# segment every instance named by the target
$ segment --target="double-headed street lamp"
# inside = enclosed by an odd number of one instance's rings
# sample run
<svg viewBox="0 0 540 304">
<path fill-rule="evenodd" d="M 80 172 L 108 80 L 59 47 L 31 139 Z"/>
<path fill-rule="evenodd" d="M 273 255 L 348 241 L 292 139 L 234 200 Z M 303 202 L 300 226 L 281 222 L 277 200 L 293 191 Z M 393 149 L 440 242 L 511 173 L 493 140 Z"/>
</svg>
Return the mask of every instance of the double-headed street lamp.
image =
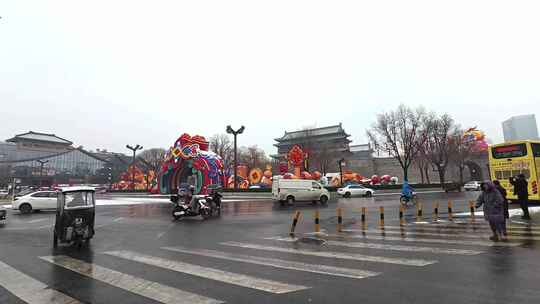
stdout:
<svg viewBox="0 0 540 304">
<path fill-rule="evenodd" d="M 340 173 L 340 183 L 342 187 L 343 185 L 343 168 L 345 165 L 345 159 L 343 158 L 341 158 L 338 162 Z"/>
<path fill-rule="evenodd" d="M 227 134 L 232 134 L 234 137 L 234 169 L 233 167 L 234 173 L 234 189 L 237 190 L 237 141 L 237 136 L 238 134 L 242 134 L 246 127 L 242 126 L 237 130 L 234 130 L 229 124 L 226 129 Z"/>
<path fill-rule="evenodd" d="M 134 168 L 135 162 L 136 152 L 137 150 L 141 150 L 144 148 L 138 144 L 134 147 L 130 146 L 131 145 L 126 145 L 126 148 L 132 151 L 133 152 L 132 161 L 132 180 L 131 184 L 132 186 L 132 190 L 136 189 L 135 188 L 134 181 L 135 183 L 135 172 Z"/>
</svg>

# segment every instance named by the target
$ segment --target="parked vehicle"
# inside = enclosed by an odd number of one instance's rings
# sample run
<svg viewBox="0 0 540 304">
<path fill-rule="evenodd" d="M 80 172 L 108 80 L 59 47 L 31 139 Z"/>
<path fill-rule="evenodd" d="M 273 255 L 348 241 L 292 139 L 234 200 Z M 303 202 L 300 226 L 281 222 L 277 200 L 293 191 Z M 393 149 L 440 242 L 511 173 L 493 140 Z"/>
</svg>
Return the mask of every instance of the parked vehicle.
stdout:
<svg viewBox="0 0 540 304">
<path fill-rule="evenodd" d="M 374 190 L 369 188 L 367 188 L 362 185 L 353 185 L 351 184 L 337 190 L 337 193 L 342 196 L 346 198 L 353 196 L 362 196 L 369 197 L 373 196 L 374 192 Z"/>
<path fill-rule="evenodd" d="M 9 198 L 9 191 L 7 190 L 2 190 L 4 189 L 0 190 L 0 199 L 5 199 Z"/>
<path fill-rule="evenodd" d="M 0 225 L 4 225 L 6 221 L 7 215 L 7 211 L 4 207 L 0 205 Z"/>
<path fill-rule="evenodd" d="M 279 201 L 282 206 L 287 202 L 290 206 L 297 201 L 311 201 L 315 203 L 318 201 L 322 204 L 326 204 L 330 197 L 329 191 L 319 183 L 311 180 L 290 179 L 276 178 L 273 179 L 272 190 L 272 195 L 273 199 Z"/>
<path fill-rule="evenodd" d="M 90 187 L 70 187 L 66 188 L 62 188 L 57 197 L 56 216 L 53 235 L 53 245 L 56 249 L 59 243 L 68 243 L 76 245 L 80 248 L 84 242 L 88 243 L 95 233 L 94 229 L 95 219 L 95 189 Z"/>
<path fill-rule="evenodd" d="M 15 200 L 12 204 L 12 210 L 19 210 L 23 214 L 28 214 L 34 211 L 44 210 L 49 209 L 56 209 L 57 205 L 57 198 L 58 192 L 54 191 L 38 191 L 23 196 L 15 199 Z"/>
<path fill-rule="evenodd" d="M 481 187 L 481 183 L 478 181 L 470 181 L 464 185 L 464 189 L 467 191 L 479 191 L 481 190 L 480 185 Z"/>
<path fill-rule="evenodd" d="M 445 183 L 443 186 L 444 191 L 447 193 L 451 191 L 456 191 L 461 192 L 461 187 L 463 186 L 459 183 L 453 182 L 448 182 L 450 183 Z"/>
</svg>

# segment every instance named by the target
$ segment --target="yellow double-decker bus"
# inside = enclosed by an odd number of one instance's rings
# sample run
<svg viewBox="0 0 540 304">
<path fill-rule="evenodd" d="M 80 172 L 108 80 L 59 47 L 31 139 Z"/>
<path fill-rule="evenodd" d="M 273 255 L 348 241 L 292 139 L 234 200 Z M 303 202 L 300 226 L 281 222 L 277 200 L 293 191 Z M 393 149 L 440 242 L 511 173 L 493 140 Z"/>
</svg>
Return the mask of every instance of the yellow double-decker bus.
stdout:
<svg viewBox="0 0 540 304">
<path fill-rule="evenodd" d="M 529 200 L 533 200 L 540 201 L 540 195 L 538 187 L 538 183 L 540 179 L 540 141 L 527 141 L 517 141 L 494 145 L 489 146 L 489 163 L 491 179 L 500 181 L 502 186 L 506 189 L 510 200 L 516 200 L 517 196 L 513 192 L 513 186 L 510 184 L 509 179 L 523 173 L 528 181 L 529 189 Z"/>
</svg>

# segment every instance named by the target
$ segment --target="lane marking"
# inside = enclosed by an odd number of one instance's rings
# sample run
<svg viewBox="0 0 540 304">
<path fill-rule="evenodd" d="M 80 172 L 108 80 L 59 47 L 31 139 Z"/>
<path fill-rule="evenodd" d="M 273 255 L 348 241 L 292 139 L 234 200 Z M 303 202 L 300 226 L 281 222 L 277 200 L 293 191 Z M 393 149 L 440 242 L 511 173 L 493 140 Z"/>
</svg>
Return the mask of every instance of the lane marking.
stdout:
<svg viewBox="0 0 540 304">
<path fill-rule="evenodd" d="M 84 262 L 67 256 L 60 255 L 58 256 L 42 256 L 41 259 L 80 274 L 141 296 L 163 303 L 169 304 L 180 303 L 190 304 L 190 303 L 213 304 L 224 303 L 224 302 L 185 291 L 120 272 L 97 265 Z"/>
<path fill-rule="evenodd" d="M 163 237 L 171 228 L 175 226 L 175 225 L 176 224 L 172 223 L 167 226 L 165 231 L 158 233 L 156 237 L 158 238 L 156 239 L 159 239 Z"/>
<path fill-rule="evenodd" d="M 220 270 L 187 263 L 170 260 L 154 256 L 147 255 L 130 251 L 120 250 L 122 251 L 113 251 L 103 252 L 105 254 L 157 267 L 204 278 L 225 283 L 239 286 L 263 291 L 276 294 L 283 294 L 308 289 L 309 287 L 284 283 L 267 279 L 263 279 L 247 275 Z"/>
<path fill-rule="evenodd" d="M 124 219 L 123 217 L 119 217 L 112 220 L 114 222 L 118 222 Z"/>
<path fill-rule="evenodd" d="M 42 218 L 44 219 L 37 219 L 26 222 L 28 223 L 35 223 L 45 221 L 49 219 L 46 218 Z"/>
<path fill-rule="evenodd" d="M 326 240 L 326 245 L 343 247 L 356 248 L 376 249 L 383 250 L 401 251 L 410 252 L 423 252 L 439 254 L 464 255 L 477 255 L 483 253 L 482 251 L 470 250 L 462 249 L 426 247 L 410 246 L 396 245 L 392 245 L 375 243 L 353 242 L 346 242 L 340 241 Z M 297 239 L 283 237 L 270 237 L 265 239 L 278 241 L 289 242 L 295 242 L 299 240 Z"/>
<path fill-rule="evenodd" d="M 519 246 L 519 243 L 511 243 L 499 242 L 483 241 L 461 240 L 433 239 L 427 238 L 401 237 L 382 236 L 376 235 L 367 235 L 368 234 L 374 234 L 370 232 L 366 232 L 366 235 L 351 235 L 347 236 L 340 235 L 334 234 L 328 236 L 331 237 L 345 239 L 347 238 L 352 239 L 380 240 L 385 241 L 392 241 L 415 242 L 431 243 L 444 244 L 465 245 L 474 246 L 480 246 L 493 247 L 497 246 L 504 247 L 512 247 Z"/>
<path fill-rule="evenodd" d="M 412 259 L 371 256 L 361 254 L 326 251 L 316 251 L 304 249 L 285 248 L 281 247 L 269 246 L 248 243 L 234 242 L 222 242 L 221 245 L 250 249 L 280 252 L 287 253 L 312 256 L 359 261 L 363 261 L 411 266 L 415 266 L 420 267 L 429 265 L 439 262 L 435 260 Z"/>
<path fill-rule="evenodd" d="M 192 250 L 182 247 L 162 247 L 161 249 L 177 252 L 214 258 L 260 265 L 273 267 L 283 269 L 302 271 L 333 276 L 348 277 L 346 278 L 361 279 L 378 275 L 381 273 L 364 270 L 345 268 L 322 265 L 308 264 L 299 262 L 276 259 L 238 254 L 233 254 L 220 251 L 200 249 Z"/>
<path fill-rule="evenodd" d="M 81 302 L 65 294 L 50 288 L 44 283 L 33 278 L 0 261 L 0 285 L 18 298 L 29 304 L 77 304 Z"/>
<path fill-rule="evenodd" d="M 387 230 L 381 231 L 373 230 L 369 230 L 364 232 L 374 233 L 385 234 L 390 234 L 408 236 L 435 236 L 448 237 L 461 238 L 478 239 L 482 239 L 486 240 L 491 236 L 489 235 L 467 234 L 463 234 L 467 232 L 459 232 L 462 234 L 450 234 L 434 232 L 429 232 L 403 231 L 405 232 L 399 231 L 391 231 Z M 509 241 L 515 240 L 518 241 L 522 240 L 529 241 L 540 241 L 540 237 L 531 236 L 511 235 L 511 234 L 507 237 Z M 362 230 L 356 230 L 342 230 L 345 232 L 363 232 Z"/>
</svg>

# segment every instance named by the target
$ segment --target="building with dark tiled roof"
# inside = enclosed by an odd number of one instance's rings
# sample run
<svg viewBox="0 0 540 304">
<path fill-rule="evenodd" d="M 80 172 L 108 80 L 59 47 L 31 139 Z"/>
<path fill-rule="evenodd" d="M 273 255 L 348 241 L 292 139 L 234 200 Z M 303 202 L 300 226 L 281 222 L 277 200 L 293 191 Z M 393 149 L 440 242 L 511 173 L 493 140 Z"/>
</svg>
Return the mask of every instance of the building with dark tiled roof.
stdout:
<svg viewBox="0 0 540 304">
<path fill-rule="evenodd" d="M 336 172 L 338 169 L 338 162 L 341 158 L 345 158 L 351 154 L 349 145 L 352 141 L 349 139 L 350 135 L 346 133 L 341 123 L 340 124 L 325 127 L 300 130 L 299 131 L 287 132 L 281 137 L 274 139 L 278 143 L 274 144 L 278 149 L 277 154 L 272 156 L 276 161 L 281 162 L 286 161 L 287 154 L 294 145 L 300 146 L 308 155 L 307 170 L 311 171 L 318 170 L 322 172 Z"/>
<path fill-rule="evenodd" d="M 73 142 L 52 134 L 29 131 L 25 133 L 16 135 L 0 144 L 0 183 L 6 183 L 6 179 L 15 177 L 21 180 L 22 184 L 48 186 L 54 183 L 107 183 L 109 166 L 107 160 L 82 149 L 73 147 Z"/>
</svg>

